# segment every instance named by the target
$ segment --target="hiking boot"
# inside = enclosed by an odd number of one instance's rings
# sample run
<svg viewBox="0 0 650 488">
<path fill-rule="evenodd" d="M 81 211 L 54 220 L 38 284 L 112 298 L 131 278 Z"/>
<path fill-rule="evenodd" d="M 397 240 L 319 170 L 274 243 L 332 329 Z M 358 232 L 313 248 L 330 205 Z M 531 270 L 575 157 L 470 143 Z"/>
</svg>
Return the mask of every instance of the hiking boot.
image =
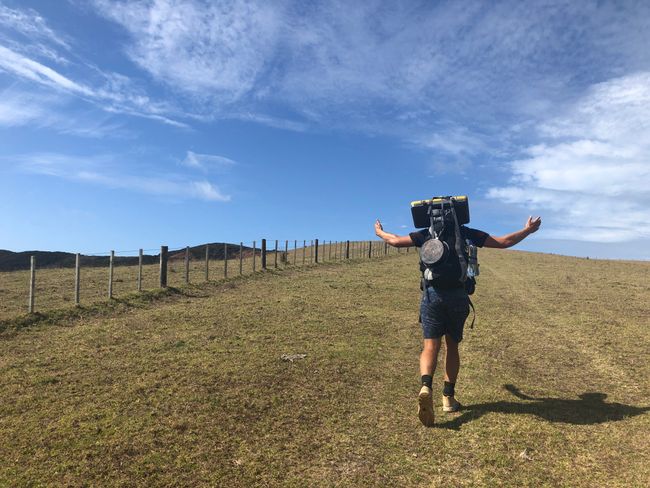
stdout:
<svg viewBox="0 0 650 488">
<path fill-rule="evenodd" d="M 418 416 L 422 424 L 427 427 L 432 427 L 434 423 L 434 413 L 432 399 L 432 389 L 425 385 L 423 385 L 419 393 L 418 400 Z"/>
<path fill-rule="evenodd" d="M 460 410 L 462 406 L 461 405 L 453 396 L 444 396 L 443 394 L 443 406 L 442 408 L 444 412 L 456 412 Z"/>
</svg>

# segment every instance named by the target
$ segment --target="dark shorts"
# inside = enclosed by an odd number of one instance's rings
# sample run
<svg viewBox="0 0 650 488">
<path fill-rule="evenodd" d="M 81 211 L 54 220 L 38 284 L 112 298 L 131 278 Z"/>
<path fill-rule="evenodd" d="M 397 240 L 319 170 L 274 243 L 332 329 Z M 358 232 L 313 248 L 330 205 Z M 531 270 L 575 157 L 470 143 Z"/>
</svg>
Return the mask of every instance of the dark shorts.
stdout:
<svg viewBox="0 0 650 488">
<path fill-rule="evenodd" d="M 465 321 L 469 314 L 469 298 L 464 288 L 446 289 L 427 287 L 423 291 L 420 309 L 420 320 L 423 331 L 424 339 L 430 339 L 439 338 L 448 334 L 457 342 L 461 342 L 463 337 L 463 330 Z"/>
</svg>

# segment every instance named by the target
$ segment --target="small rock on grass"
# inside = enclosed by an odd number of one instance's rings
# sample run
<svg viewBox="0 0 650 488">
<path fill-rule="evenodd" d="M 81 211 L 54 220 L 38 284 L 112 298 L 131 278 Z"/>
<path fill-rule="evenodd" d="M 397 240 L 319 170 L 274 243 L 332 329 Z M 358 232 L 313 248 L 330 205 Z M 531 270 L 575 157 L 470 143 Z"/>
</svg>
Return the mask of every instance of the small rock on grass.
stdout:
<svg viewBox="0 0 650 488">
<path fill-rule="evenodd" d="M 282 354 L 281 359 L 284 361 L 288 361 L 292 363 L 297 360 L 302 359 L 303 359 L 308 355 L 306 354 Z"/>
<path fill-rule="evenodd" d="M 522 460 L 532 461 L 533 459 L 530 455 L 530 450 L 527 448 L 526 448 L 519 454 L 519 458 L 524 459 Z"/>
</svg>

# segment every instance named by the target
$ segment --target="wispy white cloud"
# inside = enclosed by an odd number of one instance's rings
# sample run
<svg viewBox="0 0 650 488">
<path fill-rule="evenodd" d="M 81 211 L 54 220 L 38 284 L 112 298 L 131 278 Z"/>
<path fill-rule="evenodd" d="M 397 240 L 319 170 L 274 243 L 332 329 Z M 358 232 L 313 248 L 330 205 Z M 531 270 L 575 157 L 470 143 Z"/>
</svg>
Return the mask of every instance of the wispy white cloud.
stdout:
<svg viewBox="0 0 650 488">
<path fill-rule="evenodd" d="M 147 95 L 140 93 L 133 89 L 126 77 L 113 73 L 103 75 L 103 84 L 99 86 L 92 86 L 80 83 L 39 62 L 24 56 L 0 45 L 0 72 L 5 71 L 13 74 L 20 78 L 32 81 L 40 85 L 47 86 L 69 94 L 78 96 L 92 103 L 107 112 L 125 114 L 152 119 L 171 125 L 184 128 L 189 127 L 185 123 L 177 121 L 165 115 L 170 110 L 167 104 L 154 102 Z"/>
<path fill-rule="evenodd" d="M 309 130 L 309 123 L 304 120 L 295 120 L 267 115 L 268 114 L 245 112 L 235 112 L 229 115 L 235 119 L 253 122 L 271 127 L 288 130 L 296 132 L 305 132 Z"/>
<path fill-rule="evenodd" d="M 545 233 L 548 237 L 582 240 L 615 242 L 650 237 L 650 184 L 650 72 L 642 72 L 596 84 L 579 100 L 564 113 L 550 120 L 540 127 L 540 136 L 544 142 L 527 148 L 526 157 L 510 163 L 512 177 L 510 185 L 492 188 L 489 195 L 509 203 L 521 204 L 538 209 L 540 213 L 547 214 L 550 227 Z"/>
<path fill-rule="evenodd" d="M 172 125 L 186 128 L 188 125 L 175 119 L 178 113 L 170 102 L 155 101 L 129 77 L 110 71 L 104 71 L 72 52 L 73 46 L 67 35 L 58 32 L 51 28 L 42 16 L 32 9 L 12 9 L 0 4 L 0 73 L 5 72 L 20 80 L 33 82 L 38 87 L 47 87 L 59 92 L 78 97 L 109 113 L 116 113 L 148 118 Z M 44 117 L 53 116 L 43 109 L 39 111 Z M 65 67 L 70 74 L 63 73 L 60 67 Z M 32 111 L 31 116 L 36 117 L 36 113 Z M 69 60 L 74 57 L 75 63 Z M 25 112 L 23 118 L 28 117 Z"/>
<path fill-rule="evenodd" d="M 92 96 L 94 92 L 89 88 L 81 85 L 62 75 L 53 69 L 38 62 L 25 57 L 20 54 L 0 45 L 0 69 L 7 71 L 21 77 L 40 83 L 63 89 L 79 95 Z"/>
<path fill-rule="evenodd" d="M 377 97 L 399 104 L 437 107 L 443 91 L 465 92 L 474 100 L 497 96 L 497 102 L 517 94 L 502 92 L 504 83 L 518 85 L 516 76 L 532 79 L 529 64 L 532 56 L 544 66 L 550 54 L 560 55 L 560 63 L 567 63 L 559 50 L 574 33 L 564 25 L 545 21 L 557 15 L 582 16 L 592 24 L 602 23 L 606 8 L 599 12 L 590 5 L 575 6 L 559 5 L 546 9 L 516 2 L 496 2 L 488 10 L 479 2 L 466 2 L 461 5 L 420 3 L 406 8 L 375 1 L 352 4 L 340 1 L 323 2 L 310 8 L 300 8 L 287 2 L 275 3 L 272 14 L 266 2 L 203 2 L 194 0 L 143 2 L 112 2 L 103 0 L 97 3 L 105 14 L 125 26 L 133 37 L 133 44 L 128 47 L 130 55 L 153 75 L 166 77 L 170 83 L 191 91 L 217 86 L 231 92 L 225 98 L 240 97 L 247 92 L 254 96 L 281 96 L 299 100 L 324 98 L 326 102 L 355 103 Z"/>
<path fill-rule="evenodd" d="M 37 40 L 52 43 L 61 48 L 70 49 L 69 40 L 64 36 L 50 28 L 48 24 L 44 18 L 32 9 L 12 9 L 0 4 L 0 26 L 4 29 L 11 30 L 20 34 L 32 41 Z"/>
<path fill-rule="evenodd" d="M 148 174 L 137 174 L 129 173 L 116 159 L 115 155 L 95 155 L 87 157 L 83 157 L 54 153 L 36 153 L 2 158 L 22 171 L 37 174 L 89 183 L 113 189 L 125 190 L 157 196 L 187 199 L 196 199 L 213 202 L 226 202 L 231 200 L 231 196 L 223 193 L 217 185 L 205 179 L 198 179 L 190 178 L 185 175 L 168 173 L 163 177 L 159 176 L 159 172 Z"/>
<path fill-rule="evenodd" d="M 205 172 L 212 171 L 221 171 L 229 168 L 237 164 L 234 160 L 219 155 L 203 154 L 196 153 L 188 150 L 185 159 L 180 163 L 183 165 L 190 168 L 198 169 Z"/>
<path fill-rule="evenodd" d="M 51 97 L 35 97 L 30 94 L 7 90 L 0 92 L 0 126 L 20 126 L 47 118 L 49 113 L 48 108 L 52 102 Z"/>
<path fill-rule="evenodd" d="M 2 53 L 5 69 L 19 76 L 65 89 L 93 101 L 105 110 L 148 117 L 167 123 L 184 124 L 177 119 L 237 118 L 295 131 L 340 128 L 392 135 L 435 152 L 463 155 L 503 150 L 527 119 L 544 120 L 555 111 L 555 105 L 572 99 L 586 84 L 618 75 L 629 67 L 649 62 L 641 46 L 650 43 L 650 36 L 642 21 L 650 14 L 650 4 L 620 5 L 555 2 L 540 4 L 504 0 L 492 3 L 486 9 L 484 2 L 417 2 L 390 4 L 377 0 L 353 3 L 333 0 L 307 5 L 287 0 L 271 3 L 258 0 L 95 0 L 91 3 L 100 14 L 123 27 L 128 36 L 122 49 L 131 60 L 171 94 L 165 103 L 154 101 L 130 79 L 103 72 L 97 80 L 72 75 L 51 66 L 12 43 Z M 72 42 L 55 32 L 34 10 L 5 10 L 5 23 L 26 35 L 40 28 L 43 47 L 67 50 Z"/>
<path fill-rule="evenodd" d="M 113 138 L 130 138 L 131 134 L 125 131 L 122 124 L 112 119 L 110 115 L 98 115 L 70 107 L 71 98 L 63 94 L 49 92 L 45 90 L 27 89 L 23 87 L 13 86 L 0 91 L 0 127 L 11 127 L 26 126 L 51 129 L 59 133 L 83 137 L 99 138 L 109 136 Z"/>
<path fill-rule="evenodd" d="M 155 2 L 114 2 L 99 0 L 95 3 L 102 13 L 125 27 L 133 35 L 133 43 L 127 51 L 131 59 L 156 78 L 184 91 L 203 93 L 209 91 L 212 97 L 218 94 L 219 99 L 226 102 L 235 101 L 253 89 L 275 47 L 280 25 L 278 10 L 279 5 L 266 2 L 217 2 L 211 3 L 188 1 L 159 0 Z"/>
<path fill-rule="evenodd" d="M 100 14 L 124 27 L 130 37 L 123 49 L 133 61 L 156 80 L 185 98 L 184 109 L 214 118 L 233 117 L 248 113 L 251 120 L 292 130 L 303 130 L 307 127 L 341 128 L 393 135 L 431 150 L 457 154 L 510 150 L 512 134 L 521 135 L 511 127 L 524 127 L 526 119 L 544 120 L 554 113 L 557 103 L 566 103 L 592 81 L 607 79 L 649 60 L 641 47 L 650 43 L 650 34 L 642 21 L 650 14 L 650 3 L 616 5 L 593 3 L 491 1 L 489 8 L 481 1 L 388 3 L 379 1 L 355 2 L 332 0 L 306 5 L 295 2 L 172 0 L 130 2 L 122 0 L 94 0 Z M 471 128 L 481 126 L 479 135 Z"/>
<path fill-rule="evenodd" d="M 68 57 L 71 53 L 72 47 L 68 38 L 52 29 L 44 18 L 32 9 L 12 9 L 0 4 L 0 44 L 12 51 L 28 58 L 52 61 L 60 65 L 69 65 Z"/>
</svg>

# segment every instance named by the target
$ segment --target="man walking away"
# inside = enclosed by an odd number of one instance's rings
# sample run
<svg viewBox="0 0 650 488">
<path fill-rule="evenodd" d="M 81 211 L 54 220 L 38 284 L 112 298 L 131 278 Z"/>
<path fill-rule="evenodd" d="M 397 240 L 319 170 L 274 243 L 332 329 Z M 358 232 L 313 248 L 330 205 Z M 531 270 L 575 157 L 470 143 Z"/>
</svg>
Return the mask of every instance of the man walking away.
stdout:
<svg viewBox="0 0 650 488">
<path fill-rule="evenodd" d="M 443 412 L 457 412 L 462 406 L 455 398 L 455 387 L 460 365 L 458 345 L 462 340 L 464 324 L 469 312 L 469 298 L 464 284 L 450 285 L 434 278 L 429 280 L 425 274 L 423 281 L 423 291 L 420 308 L 420 320 L 423 332 L 423 347 L 420 357 L 421 388 L 418 399 L 418 416 L 423 425 L 430 427 L 434 422 L 434 415 L 432 395 L 432 378 L 437 363 L 437 359 L 443 336 L 446 349 L 442 406 Z M 540 228 L 541 217 L 529 217 L 523 229 L 497 238 L 484 232 L 461 225 L 460 230 L 463 242 L 467 241 L 477 247 L 485 247 L 502 249 L 512 247 Z M 381 223 L 378 219 L 375 223 L 376 235 L 393 247 L 420 247 L 431 238 L 430 229 L 425 229 L 413 232 L 406 236 L 400 236 L 384 231 Z"/>
</svg>

